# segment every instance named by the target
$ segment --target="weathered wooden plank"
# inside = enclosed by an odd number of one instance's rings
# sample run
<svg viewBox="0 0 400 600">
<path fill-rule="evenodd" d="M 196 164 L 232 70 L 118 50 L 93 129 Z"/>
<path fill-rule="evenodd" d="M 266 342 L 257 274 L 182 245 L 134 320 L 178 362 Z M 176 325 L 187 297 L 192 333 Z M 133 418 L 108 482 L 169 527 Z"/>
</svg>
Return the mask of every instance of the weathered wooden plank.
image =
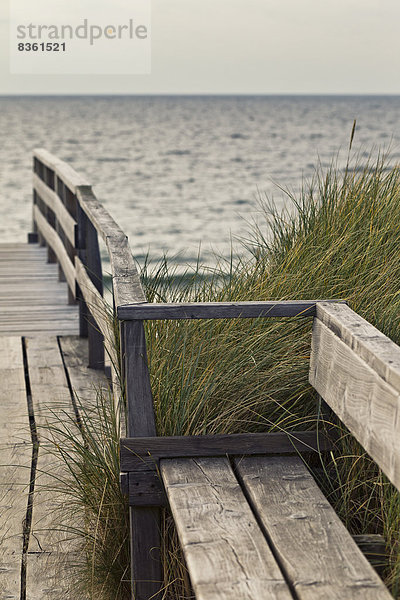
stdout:
<svg viewBox="0 0 400 600">
<path fill-rule="evenodd" d="M 292 596 L 285 582 L 282 574 L 242 492 L 227 459 L 223 458 L 206 458 L 202 459 L 170 459 L 161 461 L 161 472 L 181 544 L 188 566 L 197 600 L 270 600 L 274 599 L 291 600 Z"/>
<path fill-rule="evenodd" d="M 112 275 L 114 299 L 116 306 L 127 304 L 146 302 L 146 298 L 142 288 L 138 271 L 129 246 L 127 237 L 125 236 L 118 236 L 108 237 L 106 241 L 107 247 L 109 252 Z"/>
<path fill-rule="evenodd" d="M 333 600 L 389 600 L 392 596 L 359 549 L 327 500 L 322 493 L 299 457 L 253 457 L 235 461 L 237 473 L 272 545 L 275 555 L 289 580 L 298 600 L 319 600 L 324 597 Z"/>
<path fill-rule="evenodd" d="M 158 471 L 138 471 L 120 474 L 121 488 L 122 489 L 125 481 L 125 492 L 128 496 L 128 501 L 130 506 L 155 507 L 164 507 L 168 505 L 162 483 Z"/>
<path fill-rule="evenodd" d="M 72 553 L 64 553 L 60 551 L 54 551 L 50 553 L 44 552 L 28 554 L 28 569 L 27 571 L 28 579 L 27 600 L 73 600 L 77 597 L 75 572 L 79 576 L 76 567 L 77 556 Z"/>
<path fill-rule="evenodd" d="M 315 315 L 316 300 L 300 301 L 288 301 L 216 302 L 182 303 L 150 303 L 128 306 L 118 306 L 118 317 L 123 320 L 144 319 L 202 319 L 280 317 L 311 317 Z"/>
<path fill-rule="evenodd" d="M 52 190 L 35 174 L 33 174 L 33 187 L 39 196 L 54 213 L 59 224 L 72 245 L 75 245 L 75 234 L 76 222 L 67 209 L 57 194 Z"/>
<path fill-rule="evenodd" d="M 42 293 L 47 291 L 48 296 L 50 297 L 52 293 L 60 292 L 62 290 L 66 290 L 68 287 L 60 285 L 60 289 L 51 289 L 57 284 L 56 280 L 52 280 L 51 285 L 43 282 L 37 283 L 39 284 L 32 283 L 32 285 L 21 283 L 5 284 L 1 286 L 1 295 L 4 297 L 14 292 L 20 294 L 23 292 L 29 292 L 31 290 L 33 294 L 38 293 Z"/>
<path fill-rule="evenodd" d="M 400 490 L 400 394 L 346 344 L 317 318 L 314 323 L 312 342 L 312 349 L 309 378 L 312 385 L 381 468 L 396 487 Z"/>
<path fill-rule="evenodd" d="M 60 455 L 56 450 L 55 444 L 63 447 L 67 443 L 62 431 L 68 432 L 75 417 L 73 406 L 61 354 L 56 337 L 28 338 L 26 340 L 27 357 L 34 417 L 39 440 L 39 451 L 33 503 L 32 528 L 27 559 L 27 583 L 28 597 L 34 600 L 53 600 L 56 587 L 65 592 L 69 589 L 71 576 L 67 569 L 69 560 L 76 559 L 77 544 L 67 532 L 60 530 L 60 513 L 65 517 L 69 501 L 68 491 L 64 492 L 59 488 L 58 478 L 66 477 L 67 469 Z M 80 525 L 74 521 L 73 526 Z"/>
<path fill-rule="evenodd" d="M 12 600 L 21 600 L 21 568 L 24 537 L 23 533 L 24 529 L 23 525 L 27 510 L 32 450 L 25 380 L 21 337 L 0 338 L 0 500 L 0 597 Z"/>
<path fill-rule="evenodd" d="M 385 380 L 400 393 L 400 347 L 391 340 L 375 327 L 344 304 L 338 304 L 318 303 L 316 316 L 359 356 Z"/>
<path fill-rule="evenodd" d="M 145 469 L 156 468 L 159 458 L 232 456 L 237 456 L 259 454 L 268 454 L 291 453 L 313 451 L 322 451 L 331 447 L 328 439 L 318 432 L 309 431 L 305 432 L 286 432 L 214 435 L 157 437 L 141 437 L 121 439 L 121 471 L 140 470 L 141 466 Z"/>
<path fill-rule="evenodd" d="M 389 563 L 389 557 L 385 538 L 379 534 L 360 534 L 351 536 L 368 561 L 380 576 L 382 576 Z"/>
<path fill-rule="evenodd" d="M 35 318 L 51 319 L 55 317 L 62 316 L 68 317 L 72 316 L 76 317 L 76 308 L 67 305 L 63 306 L 54 306 L 54 303 L 37 307 L 33 304 L 32 310 L 29 311 L 30 316 Z M 7 318 L 17 313 L 26 313 L 26 306 L 16 306 L 3 304 L 0 318 L 6 317 Z"/>
<path fill-rule="evenodd" d="M 35 220 L 40 232 L 43 236 L 48 244 L 52 247 L 62 268 L 68 283 L 70 291 L 75 295 L 75 269 L 62 242 L 57 233 L 49 224 L 36 205 L 33 210 Z"/>
<path fill-rule="evenodd" d="M 81 207 L 87 216 L 88 218 L 104 241 L 107 242 L 107 238 L 118 236 L 126 237 L 122 230 L 105 208 L 97 199 L 92 190 L 91 187 L 80 187 L 77 191 L 77 196 Z"/>
<path fill-rule="evenodd" d="M 106 244 L 110 258 L 110 263 L 113 280 L 113 287 L 115 300 L 115 304 L 142 302 L 146 300 L 140 283 L 139 275 L 128 244 L 127 237 L 111 216 L 106 210 L 97 200 L 91 189 L 80 189 L 77 194 L 81 207 L 95 227 L 100 236 L 102 237 Z"/>
<path fill-rule="evenodd" d="M 86 304 L 94 318 L 103 335 L 105 340 L 111 340 L 113 333 L 110 326 L 109 308 L 105 301 L 92 282 L 87 273 L 85 267 L 77 255 L 75 259 L 76 279 L 85 300 Z"/>
<path fill-rule="evenodd" d="M 65 437 L 56 430 L 68 430 L 75 417 L 69 388 L 60 351 L 56 337 L 26 337 L 26 349 L 34 417 L 39 439 L 39 454 L 37 474 L 35 487 L 32 528 L 33 539 L 29 551 L 49 552 L 59 550 L 58 544 L 65 536 L 56 531 L 52 532 L 55 516 L 51 508 L 57 508 L 58 504 L 53 498 L 58 495 L 53 489 L 46 489 L 56 487 L 56 476 L 62 473 L 65 467 L 61 458 L 55 450 L 55 443 L 65 445 Z"/>
<path fill-rule="evenodd" d="M 142 322 L 126 322 L 122 324 L 123 334 L 122 359 L 124 363 L 125 385 L 127 399 L 128 415 L 128 433 L 130 437 L 139 437 L 156 436 L 155 420 L 152 395 L 147 361 L 146 344 L 144 328 Z"/>
<path fill-rule="evenodd" d="M 28 335 L 32 337 L 37 336 L 42 336 L 43 332 L 39 330 L 33 328 L 27 332 L 24 328 L 17 330 L 13 330 L 12 333 L 7 330 L 1 330 L 0 335 L 1 337 L 5 336 L 14 335 L 19 335 L 21 336 Z M 69 335 L 77 335 L 77 328 L 70 328 L 72 329 L 65 328 L 62 334 Z M 59 335 L 60 333 L 59 329 L 54 328 L 46 331 L 46 335 L 50 335 L 55 336 Z"/>
<path fill-rule="evenodd" d="M 70 321 L 65 322 L 59 321 L 55 321 L 50 323 L 42 322 L 39 323 L 35 322 L 30 322 L 28 321 L 21 324 L 13 323 L 8 326 L 5 324 L 1 324 L 0 328 L 3 333 L 10 330 L 15 332 L 20 331 L 24 332 L 16 334 L 18 335 L 23 335 L 23 333 L 27 334 L 31 331 L 35 331 L 39 333 L 44 334 L 51 330 L 55 330 L 58 334 L 62 334 L 66 329 L 70 332 L 69 334 L 77 332 L 78 328 L 78 324 Z"/>
<path fill-rule="evenodd" d="M 89 409 L 96 407 L 97 395 L 100 393 L 106 394 L 110 393 L 108 380 L 103 372 L 88 367 L 88 342 L 87 338 L 81 338 L 77 336 L 65 336 L 60 339 L 60 345 L 71 384 L 74 393 L 78 404 Z"/>
</svg>

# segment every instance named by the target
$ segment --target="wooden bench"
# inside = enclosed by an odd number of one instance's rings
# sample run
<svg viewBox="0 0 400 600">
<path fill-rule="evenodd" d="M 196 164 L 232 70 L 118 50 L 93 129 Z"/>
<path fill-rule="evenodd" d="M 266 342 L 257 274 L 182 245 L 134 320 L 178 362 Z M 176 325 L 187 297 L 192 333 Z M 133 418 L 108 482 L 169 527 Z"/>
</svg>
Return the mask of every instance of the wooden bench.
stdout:
<svg viewBox="0 0 400 600">
<path fill-rule="evenodd" d="M 317 432 L 172 437 L 132 437 L 121 440 L 121 484 L 128 495 L 131 513 L 132 573 L 135 599 L 161 598 L 162 575 L 157 548 L 159 508 L 168 503 L 173 515 L 197 600 L 252 599 L 279 599 L 314 600 L 323 598 L 336 599 L 388 600 L 392 597 L 322 493 L 301 458 L 300 453 L 326 449 L 329 441 Z M 122 309 L 118 315 L 126 323 L 140 323 L 142 319 L 298 316 L 313 314 L 314 318 L 309 380 L 320 396 L 362 445 L 396 487 L 400 490 L 400 418 L 399 403 L 400 381 L 400 348 L 343 303 L 317 302 L 307 306 L 294 303 L 274 303 L 274 308 L 267 310 L 266 303 L 204 304 L 182 305 L 146 304 Z M 139 406 L 148 413 L 152 397 L 143 392 L 143 376 L 146 372 L 146 357 L 143 345 L 136 366 L 126 364 L 130 420 L 134 420 L 134 409 Z"/>
</svg>

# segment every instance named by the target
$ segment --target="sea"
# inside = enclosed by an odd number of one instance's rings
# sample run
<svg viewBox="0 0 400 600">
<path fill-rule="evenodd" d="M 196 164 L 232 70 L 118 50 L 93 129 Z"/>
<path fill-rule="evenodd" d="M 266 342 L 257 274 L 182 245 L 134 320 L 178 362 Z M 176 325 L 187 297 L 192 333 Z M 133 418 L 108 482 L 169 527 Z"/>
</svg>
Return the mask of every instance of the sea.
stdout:
<svg viewBox="0 0 400 600">
<path fill-rule="evenodd" d="M 335 161 L 340 169 L 346 165 L 353 122 L 356 118 L 356 129 L 351 152 L 361 166 L 378 152 L 389 152 L 393 163 L 400 161 L 400 96 L 107 96 L 0 97 L 0 238 L 2 242 L 25 241 L 31 226 L 32 195 L 31 176 L 32 152 L 35 147 L 45 148 L 67 162 L 92 183 L 97 196 L 128 235 L 134 256 L 140 261 L 156 262 L 165 255 L 182 269 L 199 261 L 212 266 L 219 258 L 242 252 L 256 225 L 262 229 L 269 228 L 262 209 L 263 202 L 272 200 L 280 209 L 290 203 L 286 191 L 298 195 L 302 186 L 314 176 L 316 168 L 327 169 Z"/>
</svg>

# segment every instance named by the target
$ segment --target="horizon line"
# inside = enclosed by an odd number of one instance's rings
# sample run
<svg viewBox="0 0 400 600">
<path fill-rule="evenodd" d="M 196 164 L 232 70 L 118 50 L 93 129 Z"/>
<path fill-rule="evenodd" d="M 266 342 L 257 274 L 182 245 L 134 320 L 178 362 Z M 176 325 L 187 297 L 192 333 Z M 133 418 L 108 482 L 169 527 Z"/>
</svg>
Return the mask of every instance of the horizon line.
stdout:
<svg viewBox="0 0 400 600">
<path fill-rule="evenodd" d="M 155 92 L 141 93 L 109 93 L 105 92 L 81 93 L 51 93 L 30 92 L 24 93 L 0 93 L 0 98 L 31 97 L 128 97 L 289 97 L 287 96 L 299 97 L 380 97 L 384 96 L 389 97 L 400 97 L 400 92 L 395 93 L 393 92 L 321 92 L 273 92 L 266 93 L 260 92 L 226 92 L 222 93 L 216 92 L 181 92 L 159 93 Z"/>
</svg>

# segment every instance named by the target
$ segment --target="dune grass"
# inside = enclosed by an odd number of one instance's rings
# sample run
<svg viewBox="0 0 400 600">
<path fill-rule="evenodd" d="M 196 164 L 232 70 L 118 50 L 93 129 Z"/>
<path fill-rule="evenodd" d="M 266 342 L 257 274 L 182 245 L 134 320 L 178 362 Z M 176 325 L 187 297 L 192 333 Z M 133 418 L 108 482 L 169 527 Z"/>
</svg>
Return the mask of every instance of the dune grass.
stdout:
<svg viewBox="0 0 400 600">
<path fill-rule="evenodd" d="M 265 199 L 262 203 L 263 225 L 254 228 L 246 243 L 250 258 L 220 264 L 214 271 L 205 273 L 200 267 L 180 278 L 166 260 L 161 261 L 155 273 L 143 268 L 142 281 L 149 301 L 201 301 L 319 299 L 329 298 L 346 299 L 350 306 L 395 341 L 400 344 L 400 169 L 389 166 L 383 156 L 362 168 L 348 168 L 344 173 L 334 166 L 326 174 L 320 171 L 298 196 L 288 192 L 288 208 L 282 212 Z M 317 398 L 307 381 L 311 334 L 311 319 L 235 319 L 219 321 L 158 321 L 146 323 L 146 330 L 151 379 L 159 435 L 231 433 L 316 428 L 318 419 Z M 83 411 L 83 426 L 87 431 L 78 465 L 72 467 L 73 478 L 86 481 L 78 499 L 87 515 L 88 530 L 84 533 L 89 566 L 87 574 L 92 597 L 123 600 L 128 594 L 127 576 L 128 559 L 126 505 L 118 490 L 118 427 L 113 425 L 113 405 L 103 399 L 99 402 L 98 419 Z M 400 496 L 356 442 L 341 428 L 340 438 L 333 453 L 316 460 L 310 465 L 329 499 L 352 533 L 382 533 L 388 542 L 388 565 L 384 576 L 395 597 L 400 598 Z M 167 513 L 164 520 L 164 559 L 167 569 L 166 598 L 176 600 L 190 597 L 190 589 L 171 520 Z M 104 426 L 103 419 L 111 420 L 111 430 Z"/>
</svg>

